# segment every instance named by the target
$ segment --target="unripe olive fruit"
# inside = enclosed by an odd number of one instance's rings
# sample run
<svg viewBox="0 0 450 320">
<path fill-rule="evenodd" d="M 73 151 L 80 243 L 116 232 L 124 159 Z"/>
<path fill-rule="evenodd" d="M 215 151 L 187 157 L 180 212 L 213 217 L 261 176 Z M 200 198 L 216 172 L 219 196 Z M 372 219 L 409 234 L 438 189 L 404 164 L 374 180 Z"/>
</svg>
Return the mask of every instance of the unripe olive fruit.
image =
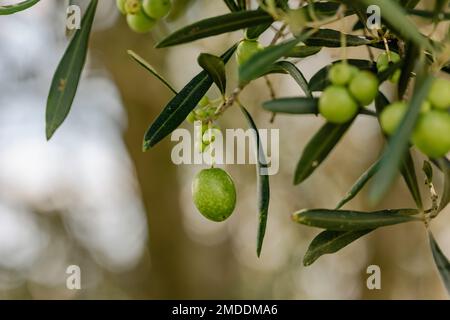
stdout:
<svg viewBox="0 0 450 320">
<path fill-rule="evenodd" d="M 236 191 L 234 183 L 232 179 L 227 172 L 219 168 L 211 168 L 209 169 L 205 169 L 199 172 L 194 179 L 192 186 L 192 192 L 194 204 L 202 215 L 211 220 L 218 222 L 226 220 L 231 215 L 234 210 L 236 202 Z"/>
<path fill-rule="evenodd" d="M 189 123 L 194 123 L 196 120 L 196 116 L 194 112 L 195 111 L 191 111 L 188 115 L 186 119 Z"/>
<path fill-rule="evenodd" d="M 155 19 L 160 19 L 164 17 L 170 12 L 171 6 L 171 1 L 169 0 L 144 0 L 143 3 L 143 9 L 146 14 L 151 17 Z"/>
<path fill-rule="evenodd" d="M 389 79 L 390 82 L 394 83 L 398 83 L 399 79 L 400 81 L 401 74 L 401 70 L 399 70 L 397 69 L 394 73 Z"/>
<path fill-rule="evenodd" d="M 210 101 L 208 97 L 207 96 L 203 96 L 199 102 L 198 105 L 201 107 L 205 107 L 209 105 L 210 103 Z"/>
<path fill-rule="evenodd" d="M 319 110 L 322 116 L 330 122 L 339 124 L 344 123 L 350 120 L 357 114 L 358 110 L 358 105 L 351 96 L 346 88 L 338 86 L 329 86 L 322 94 L 319 100 Z"/>
<path fill-rule="evenodd" d="M 200 145 L 200 151 L 201 153 L 205 152 L 208 147 L 209 147 L 209 143 L 207 143 L 201 142 Z"/>
<path fill-rule="evenodd" d="M 378 87 L 379 83 L 378 80 L 374 74 L 368 71 L 359 71 L 353 78 L 350 83 L 349 88 L 350 92 L 355 99 L 363 106 L 369 105 L 375 98 L 378 92 Z"/>
<path fill-rule="evenodd" d="M 125 4 L 126 0 L 116 0 L 116 5 L 118 9 L 121 13 L 121 14 L 125 15 L 127 13 L 125 8 Z"/>
<path fill-rule="evenodd" d="M 150 31 L 154 26 L 156 22 L 155 20 L 151 18 L 146 15 L 141 11 L 137 12 L 139 13 L 133 14 L 128 14 L 127 17 L 127 21 L 128 25 L 134 32 L 141 33 L 146 33 Z"/>
<path fill-rule="evenodd" d="M 444 79 L 438 78 L 434 80 L 429 93 L 428 99 L 434 108 L 439 109 L 445 110 L 450 108 L 450 81 Z"/>
<path fill-rule="evenodd" d="M 141 4 L 139 0 L 125 0 L 124 6 L 124 10 L 126 14 L 138 14 L 141 9 Z"/>
<path fill-rule="evenodd" d="M 381 72 L 385 70 L 389 67 L 389 59 L 388 54 L 385 52 L 378 56 L 377 63 L 377 68 L 378 72 Z M 401 74 L 401 70 L 396 70 L 394 73 L 389 79 L 392 83 L 396 83 L 399 81 Z M 391 62 L 394 63 L 399 62 L 401 58 L 398 54 L 394 52 L 390 52 L 390 54 Z"/>
<path fill-rule="evenodd" d="M 294 35 L 299 33 L 303 30 L 306 25 L 308 21 L 308 17 L 305 11 L 305 8 L 301 8 L 297 9 L 291 9 L 287 11 L 286 17 L 286 21 L 289 26 L 290 31 L 294 34 Z"/>
<path fill-rule="evenodd" d="M 407 106 L 405 102 L 396 102 L 391 104 L 385 108 L 382 112 L 380 116 L 380 120 L 381 126 L 383 130 L 386 134 L 391 135 L 395 132 L 398 126 L 406 112 Z"/>
<path fill-rule="evenodd" d="M 202 139 L 203 143 L 208 144 L 209 144 L 212 142 L 214 142 L 219 131 L 218 129 L 214 128 L 208 128 L 203 134 Z"/>
<path fill-rule="evenodd" d="M 242 65 L 247 61 L 255 54 L 259 52 L 264 49 L 262 45 L 256 40 L 244 40 L 239 43 L 239 44 L 236 51 L 236 57 L 238 65 Z"/>
<path fill-rule="evenodd" d="M 412 141 L 423 153 L 433 158 L 436 158 L 444 156 L 450 151 L 450 114 L 444 111 L 432 110 L 420 116 L 415 128 Z"/>
<path fill-rule="evenodd" d="M 378 72 L 381 72 L 385 70 L 389 67 L 389 58 L 387 53 L 385 51 L 384 53 L 380 54 L 377 59 L 377 66 Z M 397 53 L 393 52 L 390 52 L 390 56 L 392 64 L 397 62 L 400 61 L 400 57 Z"/>
<path fill-rule="evenodd" d="M 428 101 L 426 100 L 422 103 L 421 108 L 421 113 L 425 113 L 431 110 L 432 108 L 431 103 Z"/>
<path fill-rule="evenodd" d="M 348 84 L 351 80 L 355 74 L 355 72 L 354 67 L 347 64 L 347 63 L 342 62 L 340 63 L 334 64 L 330 69 L 328 76 L 332 84 L 337 85 L 344 86 Z"/>
</svg>

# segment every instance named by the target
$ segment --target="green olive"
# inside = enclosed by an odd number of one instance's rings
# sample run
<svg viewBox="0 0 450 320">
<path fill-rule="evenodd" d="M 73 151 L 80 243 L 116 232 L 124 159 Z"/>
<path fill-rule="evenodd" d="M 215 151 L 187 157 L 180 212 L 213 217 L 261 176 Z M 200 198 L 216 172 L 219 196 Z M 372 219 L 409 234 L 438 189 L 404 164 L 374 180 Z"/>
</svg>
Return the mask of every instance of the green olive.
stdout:
<svg viewBox="0 0 450 320">
<path fill-rule="evenodd" d="M 355 99 L 363 106 L 369 105 L 375 98 L 378 93 L 378 87 L 379 83 L 377 77 L 372 73 L 368 71 L 361 71 L 353 77 L 350 83 L 349 88 L 350 92 Z"/>
<path fill-rule="evenodd" d="M 126 14 L 138 14 L 141 9 L 141 4 L 139 0 L 125 0 L 124 6 L 124 10 Z"/>
<path fill-rule="evenodd" d="M 398 126 L 406 112 L 407 106 L 405 102 L 395 102 L 384 109 L 381 114 L 380 119 L 381 126 L 383 130 L 386 134 L 391 135 L 395 132 Z"/>
<path fill-rule="evenodd" d="M 338 86 L 329 86 L 322 94 L 319 100 L 319 110 L 322 116 L 330 122 L 335 123 L 344 123 L 350 120 L 357 114 L 358 110 L 358 105 L 351 96 L 346 88 Z"/>
<path fill-rule="evenodd" d="M 289 30 L 295 35 L 300 33 L 305 27 L 308 21 L 308 16 L 306 12 L 305 11 L 306 6 L 305 8 L 293 9 L 288 10 L 286 16 L 286 21 L 289 27 Z"/>
<path fill-rule="evenodd" d="M 125 15 L 127 13 L 125 7 L 126 0 L 116 0 L 116 5 L 118 9 L 121 13 L 121 14 Z"/>
<path fill-rule="evenodd" d="M 194 123 L 196 120 L 196 116 L 194 111 L 191 111 L 188 115 L 186 119 L 189 123 Z"/>
<path fill-rule="evenodd" d="M 328 76 L 331 83 L 335 85 L 344 86 L 348 84 L 351 80 L 355 74 L 354 70 L 355 71 L 353 66 L 351 66 L 344 62 L 334 64 L 330 69 Z"/>
<path fill-rule="evenodd" d="M 389 59 L 388 54 L 385 52 L 378 56 L 377 62 L 377 66 L 378 72 L 382 72 L 389 68 Z M 396 70 L 393 75 L 390 76 L 389 81 L 393 83 L 398 83 L 399 80 L 401 75 L 401 70 Z M 398 54 L 394 52 L 390 52 L 391 63 L 395 63 L 401 60 L 400 56 Z"/>
<path fill-rule="evenodd" d="M 422 103 L 421 108 L 421 113 L 425 113 L 431 110 L 432 108 L 431 103 L 428 101 L 426 100 Z"/>
<path fill-rule="evenodd" d="M 264 49 L 262 45 L 256 40 L 244 40 L 239 43 L 239 44 L 236 51 L 236 57 L 238 65 L 242 65 L 246 62 L 255 54 L 263 50 Z"/>
<path fill-rule="evenodd" d="M 378 72 L 381 72 L 385 70 L 389 67 L 389 57 L 387 53 L 385 52 L 384 52 L 378 56 L 377 61 L 377 68 Z M 395 63 L 401 60 L 400 56 L 397 53 L 393 52 L 390 52 L 391 63 Z"/>
<path fill-rule="evenodd" d="M 199 100 L 198 106 L 203 107 L 207 107 L 210 103 L 210 101 L 208 97 L 207 96 L 203 96 L 200 101 Z"/>
<path fill-rule="evenodd" d="M 444 110 L 450 108 L 450 81 L 444 79 L 438 78 L 434 80 L 429 93 L 428 99 L 434 108 Z"/>
<path fill-rule="evenodd" d="M 146 14 L 151 17 L 155 19 L 160 19 L 164 17 L 170 12 L 171 6 L 171 1 L 169 0 L 144 0 L 143 3 L 143 9 Z"/>
<path fill-rule="evenodd" d="M 133 14 L 128 14 L 127 17 L 127 21 L 128 25 L 134 32 L 139 33 L 146 33 L 150 31 L 154 26 L 156 21 L 146 15 L 141 11 L 137 12 L 139 13 Z"/>
<path fill-rule="evenodd" d="M 218 168 L 211 168 L 200 171 L 193 180 L 192 188 L 193 202 L 201 214 L 212 221 L 219 222 L 226 220 L 234 211 L 236 203 L 236 191 L 234 183 L 232 179 L 228 173 L 222 169 Z"/>
<path fill-rule="evenodd" d="M 433 158 L 438 158 L 446 155 L 450 150 L 450 114 L 444 111 L 432 110 L 422 115 L 421 115 L 414 130 L 412 141 L 417 147 L 420 150 L 425 154 Z"/>
</svg>

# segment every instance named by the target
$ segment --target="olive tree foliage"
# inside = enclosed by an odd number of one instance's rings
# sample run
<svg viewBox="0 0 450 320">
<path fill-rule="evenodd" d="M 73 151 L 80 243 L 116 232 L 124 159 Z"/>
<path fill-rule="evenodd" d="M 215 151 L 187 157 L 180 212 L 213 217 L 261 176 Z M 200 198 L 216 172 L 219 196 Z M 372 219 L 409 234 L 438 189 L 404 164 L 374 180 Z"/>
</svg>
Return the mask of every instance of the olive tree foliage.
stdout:
<svg viewBox="0 0 450 320">
<path fill-rule="evenodd" d="M 413 131 L 421 115 L 421 106 L 427 98 L 434 79 L 450 72 L 450 29 L 443 41 L 436 41 L 421 31 L 410 17 L 419 16 L 434 28 L 450 19 L 449 0 L 434 0 L 434 8 L 428 10 L 418 9 L 419 0 L 371 0 L 313 1 L 259 0 L 257 7 L 244 0 L 222 0 L 228 9 L 220 15 L 203 19 L 174 32 L 157 43 L 155 48 L 164 48 L 240 30 L 244 31 L 245 39 L 255 40 L 268 29 L 275 29 L 275 36 L 270 44 L 239 64 L 238 85 L 234 88 L 227 88 L 225 70 L 227 62 L 235 53 L 238 43 L 220 52 L 205 52 L 197 59 L 204 71 L 196 75 L 180 91 L 176 90 L 145 60 L 133 52 L 129 52 L 131 58 L 170 88 L 174 95 L 150 125 L 143 142 L 144 151 L 149 150 L 176 129 L 197 106 L 213 84 L 221 91 L 222 99 L 214 114 L 217 118 L 232 106 L 239 107 L 250 128 L 257 128 L 251 115 L 239 101 L 239 95 L 251 82 L 275 73 L 291 77 L 299 84 L 298 97 L 274 99 L 263 104 L 262 108 L 268 112 L 299 115 L 304 114 L 319 114 L 319 99 L 312 93 L 325 91 L 330 84 L 329 72 L 332 66 L 342 61 L 361 70 L 367 70 L 376 75 L 379 84 L 392 79 L 397 72 L 398 77 L 396 84 L 398 100 L 406 100 L 406 109 L 393 133 L 388 136 L 386 145 L 378 160 L 358 179 L 335 208 L 302 209 L 292 214 L 292 222 L 322 229 L 309 246 L 303 260 L 305 266 L 312 265 L 321 255 L 334 253 L 360 238 L 383 227 L 410 222 L 422 223 L 429 234 L 430 247 L 436 264 L 446 288 L 450 293 L 450 263 L 439 247 L 429 229 L 434 220 L 450 201 L 450 163 L 446 156 L 430 157 L 423 164 L 423 170 L 416 172 L 411 152 Z M 46 135 L 49 140 L 68 115 L 74 98 L 87 53 L 90 31 L 95 15 L 98 0 L 91 0 L 84 14 L 80 29 L 75 32 L 55 72 L 49 91 L 46 114 Z M 375 99 L 375 111 L 361 107 L 352 119 L 344 123 L 326 122 L 312 137 L 302 152 L 293 176 L 293 183 L 299 185 L 315 172 L 340 141 L 357 117 L 370 117 L 377 121 L 385 108 L 392 102 L 378 89 Z M 402 176 L 415 203 L 414 208 L 389 209 L 372 212 L 359 212 L 341 208 L 351 200 L 368 184 L 368 202 L 374 206 L 386 195 L 398 175 Z M 342 59 L 320 69 L 308 82 L 294 62 L 317 53 L 324 47 L 342 47 Z M 257 254 L 261 253 L 269 209 L 269 177 L 262 175 L 258 177 L 258 231 L 256 248 Z M 383 49 L 390 61 L 381 71 L 371 52 L 369 59 L 346 59 L 345 48 L 350 46 Z M 0 15 L 7 15 L 31 8 L 40 0 L 26 0 L 18 4 L 0 7 Z M 329 28 L 330 23 L 339 21 L 348 16 L 358 17 L 350 34 Z M 436 175 L 444 176 L 444 188 L 438 192 L 434 187 L 433 179 Z M 418 186 L 425 181 L 428 188 L 427 194 L 422 194 Z M 264 159 L 259 159 L 258 166 L 264 166 Z M 406 99 L 407 88 L 413 94 Z M 390 54 L 398 56 L 395 60 L 390 58 Z M 432 203 L 426 208 L 423 203 Z"/>
</svg>

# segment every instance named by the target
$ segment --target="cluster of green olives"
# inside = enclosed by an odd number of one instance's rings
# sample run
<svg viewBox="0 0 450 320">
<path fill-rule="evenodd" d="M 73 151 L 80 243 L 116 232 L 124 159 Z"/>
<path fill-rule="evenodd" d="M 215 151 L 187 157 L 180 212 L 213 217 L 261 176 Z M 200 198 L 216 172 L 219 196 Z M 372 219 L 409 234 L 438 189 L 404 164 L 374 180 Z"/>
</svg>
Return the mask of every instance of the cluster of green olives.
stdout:
<svg viewBox="0 0 450 320">
<path fill-rule="evenodd" d="M 358 112 L 359 108 L 369 105 L 375 98 L 377 94 L 379 82 L 377 78 L 373 73 L 364 70 L 360 70 L 356 67 L 351 65 L 344 61 L 333 65 L 329 70 L 328 77 L 331 83 L 324 91 L 319 100 L 319 112 L 326 120 L 332 123 L 341 124 L 349 121 L 355 117 Z"/>
<path fill-rule="evenodd" d="M 122 14 L 126 16 L 127 24 L 134 32 L 141 33 L 147 33 L 153 28 L 158 20 L 166 16 L 170 12 L 171 6 L 171 0 L 116 0 L 117 7 Z"/>
<path fill-rule="evenodd" d="M 194 110 L 190 112 L 186 119 L 190 123 L 194 123 L 197 121 L 201 121 L 202 124 L 200 141 L 199 142 L 199 146 L 200 152 L 204 152 L 215 139 L 217 130 L 220 130 L 218 126 L 215 122 L 217 118 L 216 111 L 218 106 L 218 102 L 220 103 L 220 101 L 211 101 L 206 95 L 200 101 L 197 106 Z"/>
<path fill-rule="evenodd" d="M 397 53 L 393 52 L 388 52 L 390 53 L 383 52 L 385 53 L 380 54 L 377 59 L 377 69 L 380 74 L 382 72 L 389 68 L 390 63 L 396 63 L 400 61 L 400 57 Z M 394 73 L 394 74 L 390 76 L 389 80 L 393 83 L 398 83 L 399 80 L 401 75 L 401 70 L 397 69 Z"/>
<path fill-rule="evenodd" d="M 412 135 L 412 143 L 426 155 L 435 158 L 445 156 L 450 150 L 450 81 L 438 78 L 434 80 L 426 101 L 422 104 L 419 118 Z M 391 135 L 395 132 L 399 124 L 407 111 L 407 103 L 403 101 L 399 101 L 391 104 L 384 109 L 380 116 L 381 126 L 386 134 Z"/>
<path fill-rule="evenodd" d="M 200 171 L 195 177 L 192 184 L 192 195 L 194 204 L 201 214 L 208 219 L 217 222 L 225 221 L 234 211 L 236 203 L 236 190 L 235 185 L 230 175 L 225 170 L 218 168 L 208 168 Z"/>
<path fill-rule="evenodd" d="M 200 171 L 193 180 L 192 187 L 192 195 L 194 204 L 201 214 L 208 219 L 216 222 L 220 222 L 225 220 L 233 213 L 236 202 L 236 191 L 234 183 L 231 177 L 225 170 L 218 168 L 208 168 Z M 201 152 L 205 152 L 210 145 L 214 141 L 219 128 L 214 122 L 217 118 L 216 111 L 221 101 L 212 101 L 205 95 L 200 101 L 195 109 L 187 116 L 186 120 L 191 123 L 198 121 L 202 123 L 200 140 L 198 144 Z"/>
</svg>

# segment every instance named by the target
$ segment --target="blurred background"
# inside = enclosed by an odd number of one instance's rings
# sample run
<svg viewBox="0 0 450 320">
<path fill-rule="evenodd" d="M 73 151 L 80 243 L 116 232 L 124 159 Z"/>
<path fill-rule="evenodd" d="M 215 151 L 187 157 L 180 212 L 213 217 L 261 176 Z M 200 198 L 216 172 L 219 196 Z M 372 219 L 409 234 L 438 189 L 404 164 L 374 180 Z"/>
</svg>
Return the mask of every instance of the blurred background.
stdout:
<svg viewBox="0 0 450 320">
<path fill-rule="evenodd" d="M 221 0 L 175 0 L 177 9 L 149 35 L 137 35 L 127 27 L 124 17 L 119 16 L 114 1 L 100 1 L 91 38 L 89 56 L 71 112 L 50 142 L 45 139 L 45 106 L 52 75 L 67 45 L 65 25 L 67 1 L 43 0 L 26 12 L 0 17 L 0 299 L 421 299 L 443 299 L 448 298 L 434 266 L 423 224 L 408 224 L 383 228 L 350 245 L 336 254 L 324 256 L 310 267 L 303 267 L 301 262 L 309 243 L 319 231 L 295 224 L 290 219 L 290 213 L 303 208 L 334 207 L 353 183 L 378 158 L 384 143 L 377 124 L 373 119 L 360 117 L 322 166 L 303 185 L 292 187 L 292 174 L 302 149 L 324 120 L 311 116 L 278 116 L 272 125 L 269 120 L 271 116 L 259 106 L 271 97 L 264 81 L 256 81 L 243 94 L 242 101 L 254 116 L 259 128 L 280 128 L 280 172 L 271 178 L 271 200 L 267 232 L 261 259 L 256 257 L 255 244 L 257 226 L 255 172 L 252 165 L 231 165 L 226 168 L 234 178 L 238 194 L 237 208 L 229 220 L 220 224 L 208 221 L 197 212 L 191 200 L 190 186 L 193 176 L 204 167 L 193 165 L 175 166 L 171 160 L 172 141 L 168 138 L 144 154 L 141 147 L 144 132 L 171 97 L 171 92 L 127 56 L 127 50 L 132 49 L 151 63 L 179 90 L 201 69 L 195 61 L 199 53 L 208 52 L 218 55 L 243 36 L 238 32 L 167 49 L 154 50 L 154 44 L 172 31 L 202 18 L 227 12 Z M 299 61 L 298 65 L 308 78 L 323 66 L 339 57 L 339 50 L 322 50 L 318 55 Z M 379 208 L 409 207 L 414 205 L 403 181 L 399 179 Z M 431 225 L 444 252 L 450 257 L 450 213 L 448 207 Z M 270 76 L 278 96 L 300 95 L 296 84 L 286 76 Z M 372 263 L 381 267 L 382 290 L 366 289 L 366 269 Z M 223 128 L 247 128 L 239 110 L 232 108 L 219 121 Z M 81 270 L 81 290 L 68 290 L 66 268 L 77 264 Z M 346 208 L 369 210 L 363 191 Z M 232 60 L 227 67 L 231 90 L 236 82 L 236 64 Z M 367 56 L 367 49 L 349 49 L 349 57 Z M 333 26 L 349 31 L 352 25 L 351 18 L 343 25 Z M 273 36 L 269 30 L 261 39 L 267 45 Z M 416 153 L 416 167 L 420 170 L 422 158 Z M 218 92 L 212 89 L 209 96 L 214 98 Z M 80 0 L 79 4 L 84 8 L 88 1 Z M 436 179 L 438 191 L 443 181 Z M 384 89 L 388 94 L 391 90 L 388 84 Z M 5 5 L 14 1 L 0 1 Z"/>
</svg>

